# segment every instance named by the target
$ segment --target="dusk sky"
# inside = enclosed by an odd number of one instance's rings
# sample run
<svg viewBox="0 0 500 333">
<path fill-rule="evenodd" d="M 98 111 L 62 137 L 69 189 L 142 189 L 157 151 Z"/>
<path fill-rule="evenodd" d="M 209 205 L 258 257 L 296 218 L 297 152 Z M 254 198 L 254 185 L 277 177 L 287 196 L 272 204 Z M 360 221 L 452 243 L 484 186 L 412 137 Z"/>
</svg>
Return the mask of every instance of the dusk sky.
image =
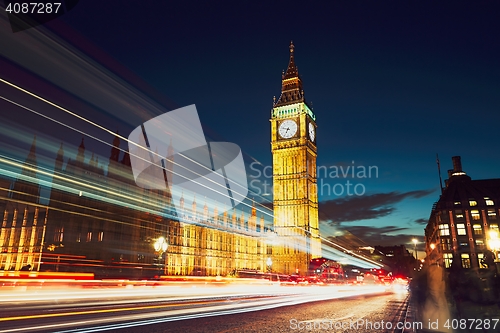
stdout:
<svg viewBox="0 0 500 333">
<path fill-rule="evenodd" d="M 480 2 L 391 1 L 273 2 L 190 2 L 113 0 L 99 1 L 81 1 L 68 13 L 44 25 L 52 32 L 153 99 L 167 111 L 195 103 L 207 135 L 238 144 L 248 157 L 266 166 L 272 164 L 269 117 L 274 96 L 280 97 L 281 73 L 288 66 L 290 40 L 295 44 L 295 60 L 304 84 L 305 97 L 317 116 L 318 166 L 328 169 L 374 167 L 371 178 L 346 177 L 318 179 L 323 236 L 345 228 L 371 245 L 405 244 L 411 248 L 411 239 L 416 236 L 423 242 L 423 231 L 433 203 L 439 199 L 439 180 L 435 156 L 439 154 L 443 181 L 452 167 L 451 156 L 460 155 L 465 172 L 474 179 L 500 178 L 499 126 L 500 122 L 500 3 L 494 1 Z M 114 110 L 100 116 L 85 100 L 76 98 L 67 104 L 113 131 L 118 130 L 126 136 L 137 123 L 137 117 Z M 0 45 L 0 77 L 35 87 L 50 86 L 38 74 L 31 81 L 18 74 L 29 72 L 6 54 Z M 0 115 L 11 123 L 42 131 L 18 114 L 6 113 L 7 105 L 0 100 Z M 344 186 L 347 180 L 365 190 L 362 195 L 337 195 L 330 189 L 337 183 Z M 99 152 L 98 143 L 85 139 L 87 149 Z M 10 34 L 20 39 L 28 32 L 3 31 L 1 37 Z M 39 88 L 39 94 L 55 94 L 50 88 Z M 75 147 L 80 143 L 81 134 L 73 133 Z M 81 90 L 93 84 L 82 80 Z M 32 59 L 42 66 L 44 59 Z M 0 92 L 9 93 L 2 86 Z"/>
</svg>

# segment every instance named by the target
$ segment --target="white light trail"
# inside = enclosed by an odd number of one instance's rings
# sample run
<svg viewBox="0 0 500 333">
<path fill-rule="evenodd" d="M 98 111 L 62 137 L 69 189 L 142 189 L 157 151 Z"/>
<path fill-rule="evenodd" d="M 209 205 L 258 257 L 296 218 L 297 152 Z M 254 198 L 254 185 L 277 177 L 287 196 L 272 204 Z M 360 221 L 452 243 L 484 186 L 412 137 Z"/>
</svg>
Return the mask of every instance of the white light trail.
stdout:
<svg viewBox="0 0 500 333">
<path fill-rule="evenodd" d="M 318 301 L 365 295 L 386 293 L 385 286 L 311 286 L 303 287 L 255 286 L 242 284 L 237 286 L 217 287 L 212 288 L 208 287 L 192 290 L 191 296 L 184 296 L 180 298 L 166 298 L 169 302 L 176 299 L 189 300 L 194 300 L 198 299 L 207 300 L 207 306 L 191 307 L 150 312 L 149 310 L 172 307 L 172 304 L 145 305 L 143 309 L 148 312 L 123 315 L 127 312 L 140 310 L 140 306 L 133 307 L 134 300 L 127 308 L 125 302 L 119 302 L 125 307 L 113 309 L 80 310 L 36 315 L 31 315 L 9 319 L 5 318 L 4 322 L 13 322 L 25 319 L 42 319 L 72 317 L 71 321 L 48 324 L 41 324 L 29 327 L 11 328 L 0 332 L 22 332 L 69 328 L 77 326 L 89 326 L 89 328 L 70 329 L 64 332 L 83 332 L 115 330 L 121 328 L 142 326 L 174 321 L 257 311 Z M 101 292 L 86 291 L 96 298 L 118 298 L 129 298 L 131 294 L 123 293 L 117 296 L 100 291 Z M 166 300 L 164 298 L 151 298 L 151 295 L 155 295 L 159 292 L 153 288 L 152 290 L 144 291 L 144 302 L 154 302 Z M 85 316 L 109 312 L 111 316 L 102 318 L 77 320 L 74 316 Z M 214 298 L 219 299 L 235 297 L 242 297 L 247 296 L 251 299 L 233 299 L 237 302 L 223 301 L 218 303 L 208 301 Z M 196 293 L 200 294 L 200 290 L 204 290 L 209 293 L 202 297 L 195 296 Z M 108 305 L 111 301 L 97 302 L 97 305 Z M 183 290 L 185 294 L 189 295 L 189 288 Z M 275 296 L 270 298 L 262 298 L 266 296 Z M 258 294 L 261 298 L 255 298 Z M 140 295 L 140 292 L 133 295 Z M 173 291 L 172 287 L 169 292 Z"/>
<path fill-rule="evenodd" d="M 143 147 L 125 137 L 122 136 L 102 126 L 63 107 L 14 84 L 4 79 L 0 78 L 0 82 L 2 82 L 47 104 L 60 110 L 99 129 L 116 136 L 129 144 L 131 143 L 141 149 L 145 149 Z M 56 123 L 111 147 L 115 147 L 113 145 L 88 133 L 71 126 L 30 108 L 9 99 L 1 95 L 0 98 L 10 103 L 51 121 Z M 226 187 L 224 190 L 218 190 L 213 187 L 206 186 L 194 180 L 190 180 L 190 181 L 218 194 L 229 198 Z M 194 174 L 208 181 L 218 187 L 222 187 L 219 183 L 196 172 L 191 172 Z M 143 158 L 132 153 L 131 155 L 150 164 L 163 169 L 163 168 L 149 160 Z M 179 154 L 188 160 L 204 169 L 211 171 L 209 168 L 181 154 Z M 166 159 L 166 161 L 180 167 L 185 168 L 184 166 L 177 163 L 174 160 Z M 160 159 L 160 160 L 165 158 L 152 151 L 148 150 L 148 153 L 153 155 Z M 261 210 L 259 212 L 272 216 L 272 214 L 267 211 Z M 126 153 L 130 153 L 122 148 L 116 147 L 119 150 Z M 231 191 L 241 195 L 243 194 L 232 188 Z M 186 179 L 184 176 L 174 172 L 174 174 Z M 241 189 L 244 188 L 239 184 L 235 184 Z M 242 204 L 251 207 L 249 204 L 242 202 Z M 215 175 L 219 177 L 223 177 L 217 173 Z"/>
</svg>

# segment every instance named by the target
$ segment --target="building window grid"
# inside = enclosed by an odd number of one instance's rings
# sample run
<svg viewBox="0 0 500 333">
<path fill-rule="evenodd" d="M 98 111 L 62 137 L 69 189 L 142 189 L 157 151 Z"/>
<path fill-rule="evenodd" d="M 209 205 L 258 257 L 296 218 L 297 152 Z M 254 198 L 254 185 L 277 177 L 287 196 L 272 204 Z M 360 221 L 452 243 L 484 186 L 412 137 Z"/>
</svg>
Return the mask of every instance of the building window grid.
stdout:
<svg viewBox="0 0 500 333">
<path fill-rule="evenodd" d="M 451 253 L 443 253 L 443 260 L 446 268 L 448 268 L 450 267 L 453 260 L 453 254 Z"/>
<path fill-rule="evenodd" d="M 475 242 L 476 246 L 480 249 L 482 249 L 484 246 L 484 240 L 482 239 L 476 239 Z"/>
<path fill-rule="evenodd" d="M 451 240 L 448 238 L 441 238 L 441 247 L 443 251 L 448 251 L 452 249 Z"/>
<path fill-rule="evenodd" d="M 481 225 L 479 224 L 475 224 L 474 223 L 473 228 L 474 235 L 481 235 L 483 234 L 483 230 Z"/>
<path fill-rule="evenodd" d="M 455 210 L 455 215 L 456 219 L 458 219 L 459 220 L 464 218 L 463 212 L 461 210 L 457 210 L 456 212 Z"/>
<path fill-rule="evenodd" d="M 471 268 L 471 266 L 470 255 L 467 253 L 462 253 L 461 255 L 461 259 L 462 267 L 465 268 Z"/>
<path fill-rule="evenodd" d="M 440 224 L 439 226 L 440 236 L 449 236 L 450 234 L 449 225 L 447 224 Z"/>
<path fill-rule="evenodd" d="M 481 269 L 482 268 L 487 268 L 487 265 L 483 262 L 484 254 L 485 253 L 477 253 L 478 261 Z"/>
<path fill-rule="evenodd" d="M 479 210 L 471 210 L 471 214 L 472 220 L 480 220 L 481 217 L 480 214 Z"/>
<path fill-rule="evenodd" d="M 457 234 L 460 235 L 466 235 L 466 231 L 465 224 L 461 223 L 457 224 Z"/>
</svg>

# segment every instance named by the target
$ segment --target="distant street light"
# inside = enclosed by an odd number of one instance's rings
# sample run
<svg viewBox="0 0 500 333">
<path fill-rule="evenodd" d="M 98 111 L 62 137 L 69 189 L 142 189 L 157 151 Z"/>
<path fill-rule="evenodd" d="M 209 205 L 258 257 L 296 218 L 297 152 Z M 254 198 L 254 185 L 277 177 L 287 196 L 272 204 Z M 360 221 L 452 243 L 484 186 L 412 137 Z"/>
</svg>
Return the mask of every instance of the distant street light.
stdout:
<svg viewBox="0 0 500 333">
<path fill-rule="evenodd" d="M 415 237 L 414 239 L 412 239 L 413 244 L 414 242 L 414 249 L 415 259 L 418 260 L 417 245 L 418 241 Z"/>
<path fill-rule="evenodd" d="M 158 258 L 158 260 L 161 260 L 163 253 L 165 253 L 166 252 L 168 248 L 168 244 L 165 238 L 166 237 L 161 236 L 155 241 L 154 246 L 155 251 L 159 253 Z M 164 270 L 164 274 L 166 274 L 166 257 L 165 255 L 164 266 L 163 264 L 164 267 L 163 272 Z"/>
</svg>

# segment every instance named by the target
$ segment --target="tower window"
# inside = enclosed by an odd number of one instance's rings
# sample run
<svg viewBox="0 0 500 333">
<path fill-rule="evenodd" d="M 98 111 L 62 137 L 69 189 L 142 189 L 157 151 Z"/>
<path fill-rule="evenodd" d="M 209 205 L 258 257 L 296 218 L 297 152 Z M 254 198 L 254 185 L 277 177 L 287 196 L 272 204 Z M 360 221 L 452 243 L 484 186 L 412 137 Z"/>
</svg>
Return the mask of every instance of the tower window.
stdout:
<svg viewBox="0 0 500 333">
<path fill-rule="evenodd" d="M 476 206 L 477 206 L 477 201 L 473 200 L 469 200 L 469 204 L 471 207 Z"/>
<path fill-rule="evenodd" d="M 460 210 L 459 210 L 455 211 L 456 220 L 457 219 L 463 219 L 464 217 L 463 212 Z"/>
<path fill-rule="evenodd" d="M 147 226 L 146 222 L 142 221 L 141 221 L 140 225 L 139 238 L 141 240 L 145 240 L 146 238 L 146 230 Z"/>
<path fill-rule="evenodd" d="M 64 231 L 64 227 L 60 227 L 56 228 L 54 236 L 54 241 L 57 242 L 63 242 Z"/>
<path fill-rule="evenodd" d="M 496 213 L 494 209 L 488 209 L 488 218 L 491 219 L 496 219 Z"/>
<path fill-rule="evenodd" d="M 78 225 L 77 229 L 76 238 L 76 242 L 81 242 L 82 232 L 82 225 L 80 225 L 82 224 Z"/>
<path fill-rule="evenodd" d="M 471 210 L 471 215 L 473 220 L 480 220 L 480 214 L 478 210 Z"/>
</svg>

